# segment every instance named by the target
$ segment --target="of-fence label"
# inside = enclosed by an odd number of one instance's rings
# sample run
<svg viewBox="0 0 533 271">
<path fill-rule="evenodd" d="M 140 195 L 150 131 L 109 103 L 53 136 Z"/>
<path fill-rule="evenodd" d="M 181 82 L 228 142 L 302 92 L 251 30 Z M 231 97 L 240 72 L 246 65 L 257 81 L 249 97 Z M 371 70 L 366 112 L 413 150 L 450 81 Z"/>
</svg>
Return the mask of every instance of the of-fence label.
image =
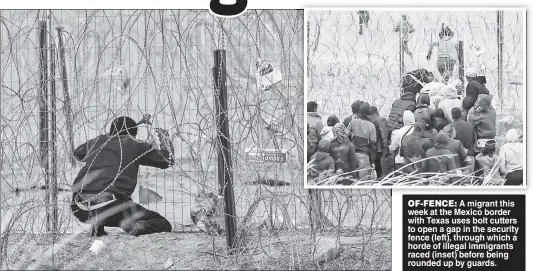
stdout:
<svg viewBox="0 0 533 271">
<path fill-rule="evenodd" d="M 525 195 L 403 195 L 403 270 L 411 271 L 420 270 L 481 270 L 490 271 L 525 270 Z"/>
<path fill-rule="evenodd" d="M 268 149 L 245 148 L 245 160 L 248 162 L 270 162 L 274 163 L 287 164 L 287 150 Z"/>
</svg>

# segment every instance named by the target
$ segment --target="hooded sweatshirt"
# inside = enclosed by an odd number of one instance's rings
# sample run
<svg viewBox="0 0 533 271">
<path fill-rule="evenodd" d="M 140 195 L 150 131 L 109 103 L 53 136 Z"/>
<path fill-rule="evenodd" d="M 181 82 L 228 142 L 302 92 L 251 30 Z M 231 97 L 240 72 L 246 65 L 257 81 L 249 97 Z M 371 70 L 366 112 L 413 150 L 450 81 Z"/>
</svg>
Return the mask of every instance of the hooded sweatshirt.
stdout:
<svg viewBox="0 0 533 271">
<path fill-rule="evenodd" d="M 464 101 L 463 104 L 463 108 L 468 112 L 474 105 L 477 100 L 479 95 L 482 94 L 490 95 L 489 91 L 486 87 L 485 85 L 486 81 L 482 79 L 484 79 L 484 77 L 475 77 L 467 84 L 466 91 L 466 97 L 470 97 L 469 99 Z"/>
<path fill-rule="evenodd" d="M 399 129 L 393 131 L 391 135 L 391 145 L 389 146 L 389 150 L 391 154 L 395 152 L 398 148 L 400 148 L 402 144 L 402 139 L 406 136 L 412 133 L 414 129 L 415 119 L 413 114 L 410 110 L 405 110 L 403 114 L 403 120 L 404 126 Z M 399 152 L 395 157 L 395 164 L 403 164 L 405 161 L 404 157 L 402 157 Z"/>
<path fill-rule="evenodd" d="M 392 131 L 400 128 L 404 125 L 402 123 L 403 113 L 407 110 L 413 112 L 416 108 L 415 98 L 415 94 L 410 92 L 406 92 L 398 99 L 393 102 L 387 123 L 390 131 Z M 414 125 L 414 119 L 413 122 Z"/>
<path fill-rule="evenodd" d="M 470 156 L 474 156 L 475 152 L 474 147 L 477 139 L 473 124 L 462 119 L 458 119 L 460 120 L 457 120 L 453 123 L 452 124 L 456 131 L 456 139 L 460 141 L 461 141 L 462 145 L 467 149 L 467 155 Z"/>
<path fill-rule="evenodd" d="M 473 111 L 468 117 L 468 121 L 471 121 L 475 128 L 477 139 L 494 139 L 496 135 L 496 113 L 491 104 L 492 97 L 486 94 L 482 94 L 478 96 L 478 100 L 476 103 L 480 110 L 471 110 Z M 476 108 L 476 106 L 473 107 Z"/>
<path fill-rule="evenodd" d="M 333 137 L 332 127 L 328 126 L 324 126 L 320 134 L 320 135 L 323 141 L 324 140 L 330 141 L 332 140 L 334 136 Z"/>
<path fill-rule="evenodd" d="M 414 129 L 412 134 L 405 136 L 402 145 L 403 153 L 406 160 L 409 164 L 414 163 L 409 171 L 410 172 L 416 169 L 420 172 L 424 172 L 426 167 L 426 160 L 422 159 L 426 157 L 426 152 L 433 147 L 433 143 L 430 139 L 423 137 L 425 130 L 425 125 L 423 122 L 417 121 L 414 126 Z M 414 162 L 421 160 L 421 161 L 416 163 Z"/>
<path fill-rule="evenodd" d="M 426 129 L 430 127 L 432 127 L 432 121 L 434 113 L 434 109 L 429 108 L 429 106 L 425 104 L 417 104 L 416 108 L 414 112 L 415 121 L 421 121 L 425 123 L 426 125 Z"/>
<path fill-rule="evenodd" d="M 502 163 L 500 170 L 503 174 L 507 174 L 514 171 L 523 169 L 523 144 L 519 140 L 519 136 L 517 130 L 511 128 L 506 134 L 506 142 L 500 149 L 499 155 L 501 159 Z"/>
<path fill-rule="evenodd" d="M 164 169 L 170 167 L 170 151 L 162 145 L 161 150 L 152 148 L 152 144 L 137 140 L 127 135 L 113 136 L 105 135 L 101 135 L 84 143 L 74 150 L 74 155 L 79 161 L 86 162 L 79 172 L 73 183 L 72 191 L 75 196 L 78 193 L 86 195 L 98 194 L 104 190 L 124 199 L 130 199 L 136 187 L 139 166 L 149 166 Z"/>
<path fill-rule="evenodd" d="M 455 87 L 451 86 L 446 86 L 444 90 L 445 94 L 445 99 L 439 102 L 438 107 L 439 108 L 443 110 L 446 119 L 450 124 L 453 120 L 452 115 L 451 116 L 452 109 L 456 107 L 458 108 L 462 108 L 462 101 L 460 100 L 456 90 Z"/>
<path fill-rule="evenodd" d="M 318 151 L 312 155 L 311 160 L 312 160 L 310 170 L 311 171 L 310 176 L 312 177 L 316 177 L 323 172 L 327 170 L 335 171 L 335 163 L 333 159 L 329 153 L 329 141 L 325 140 L 321 140 L 318 145 Z"/>
<path fill-rule="evenodd" d="M 439 133 L 436 138 L 435 146 L 427 151 L 426 156 L 431 159 L 427 159 L 427 172 L 440 173 L 447 172 L 456 169 L 455 160 L 451 151 L 447 149 L 449 137 L 443 133 Z"/>
</svg>

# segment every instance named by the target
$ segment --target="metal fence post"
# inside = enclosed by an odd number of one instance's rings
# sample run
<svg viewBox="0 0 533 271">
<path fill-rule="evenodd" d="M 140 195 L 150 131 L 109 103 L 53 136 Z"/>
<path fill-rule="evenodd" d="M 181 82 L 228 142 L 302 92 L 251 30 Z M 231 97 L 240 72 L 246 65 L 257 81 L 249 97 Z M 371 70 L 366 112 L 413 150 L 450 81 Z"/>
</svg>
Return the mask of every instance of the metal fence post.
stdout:
<svg viewBox="0 0 533 271">
<path fill-rule="evenodd" d="M 38 49 L 40 78 L 39 83 L 39 115 L 40 119 L 39 126 L 39 138 L 40 160 L 41 165 L 44 169 L 45 175 L 45 186 L 46 190 L 45 194 L 46 214 L 46 228 L 48 232 L 50 229 L 50 219 L 49 214 L 50 194 L 48 190 L 49 184 L 49 158 L 48 115 L 48 56 L 47 52 L 48 40 L 48 29 L 47 20 L 41 20 L 39 23 L 39 28 L 38 35 L 39 45 Z"/>
<path fill-rule="evenodd" d="M 234 252 L 235 244 L 235 238 L 237 229 L 236 220 L 236 214 L 233 187 L 233 176 L 232 167 L 231 150 L 227 112 L 228 102 L 228 98 L 226 80 L 226 54 L 225 50 L 214 50 L 214 66 L 213 71 L 215 91 L 215 102 L 217 123 L 218 135 L 218 166 L 219 192 L 224 196 L 225 208 L 225 220 L 227 244 L 230 253 Z"/>
<path fill-rule="evenodd" d="M 50 143 L 51 167 L 50 172 L 51 188 L 52 225 L 52 233 L 54 234 L 54 238 L 58 231 L 58 210 L 57 197 L 58 193 L 57 178 L 57 151 L 56 136 L 57 130 L 56 107 L 56 83 L 55 79 L 56 59 L 55 41 L 50 37 L 51 42 L 49 42 L 50 50 Z M 51 18 L 49 18 L 50 22 L 51 27 Z M 51 36 L 52 32 L 49 32 Z"/>
</svg>

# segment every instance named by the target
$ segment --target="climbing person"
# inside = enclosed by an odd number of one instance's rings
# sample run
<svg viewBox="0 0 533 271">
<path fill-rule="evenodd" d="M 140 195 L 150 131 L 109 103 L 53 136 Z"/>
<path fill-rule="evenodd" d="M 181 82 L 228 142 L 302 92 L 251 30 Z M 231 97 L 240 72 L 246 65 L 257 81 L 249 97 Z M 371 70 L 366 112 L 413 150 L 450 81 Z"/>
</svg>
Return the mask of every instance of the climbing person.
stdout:
<svg viewBox="0 0 533 271">
<path fill-rule="evenodd" d="M 123 116 L 113 120 L 108 134 L 101 135 L 87 141 L 74 150 L 74 155 L 76 159 L 84 163 L 73 183 L 71 209 L 75 217 L 82 223 L 91 224 L 91 235 L 99 236 L 107 235 L 103 227 L 120 227 L 129 234 L 135 236 L 163 232 L 170 232 L 172 228 L 170 222 L 158 213 L 147 209 L 133 201 L 131 197 L 137 184 L 138 173 L 140 165 L 164 169 L 170 167 L 174 162 L 173 148 L 167 131 L 163 129 L 156 129 L 158 141 L 150 142 L 140 141 L 136 139 L 138 125 L 146 120 L 136 123 L 131 117 Z"/>
<path fill-rule="evenodd" d="M 410 38 L 410 34 L 414 32 L 415 30 L 412 25 L 408 20 L 407 16 L 406 15 L 402 15 L 402 17 L 400 21 L 396 24 L 394 28 L 394 32 L 398 32 L 400 33 L 401 45 L 402 50 L 408 54 L 412 59 L 413 57 L 413 53 L 409 50 L 408 46 L 408 42 Z"/>
<path fill-rule="evenodd" d="M 444 79 L 443 83 L 448 84 L 449 81 L 454 72 L 455 65 L 458 61 L 458 56 L 459 44 L 458 40 L 454 38 L 454 34 L 452 30 L 447 26 L 443 23 L 439 35 L 439 40 L 431 43 L 428 51 L 427 60 L 431 59 L 433 51 L 433 47 L 438 47 L 437 66 L 438 71 Z"/>
<path fill-rule="evenodd" d="M 370 20 L 369 11 L 367 10 L 360 10 L 358 11 L 359 19 L 359 30 L 358 34 L 361 35 L 363 34 L 363 23 L 367 29 L 368 28 L 369 18 Z"/>
</svg>

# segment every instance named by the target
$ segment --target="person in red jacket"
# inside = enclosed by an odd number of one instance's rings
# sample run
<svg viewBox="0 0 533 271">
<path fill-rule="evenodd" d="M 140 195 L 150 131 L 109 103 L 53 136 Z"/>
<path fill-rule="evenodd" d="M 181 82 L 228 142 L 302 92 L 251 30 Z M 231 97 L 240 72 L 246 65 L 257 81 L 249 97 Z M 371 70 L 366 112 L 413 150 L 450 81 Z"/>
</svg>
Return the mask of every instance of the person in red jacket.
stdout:
<svg viewBox="0 0 533 271">
<path fill-rule="evenodd" d="M 159 148 L 153 144 L 135 139 L 137 132 L 137 123 L 129 117 L 125 116 L 117 118 L 112 122 L 109 134 L 101 135 L 86 142 L 74 150 L 74 157 L 85 164 L 79 172 L 73 183 L 71 209 L 74 215 L 80 222 L 92 225 L 91 234 L 96 236 L 107 235 L 103 227 L 119 227 L 131 235 L 136 236 L 161 232 L 170 232 L 172 228 L 171 223 L 158 213 L 147 209 L 140 205 L 133 202 L 131 198 L 137 184 L 138 173 L 140 165 L 166 169 L 174 163 L 173 148 L 165 130 L 157 130 L 160 143 Z"/>
</svg>

